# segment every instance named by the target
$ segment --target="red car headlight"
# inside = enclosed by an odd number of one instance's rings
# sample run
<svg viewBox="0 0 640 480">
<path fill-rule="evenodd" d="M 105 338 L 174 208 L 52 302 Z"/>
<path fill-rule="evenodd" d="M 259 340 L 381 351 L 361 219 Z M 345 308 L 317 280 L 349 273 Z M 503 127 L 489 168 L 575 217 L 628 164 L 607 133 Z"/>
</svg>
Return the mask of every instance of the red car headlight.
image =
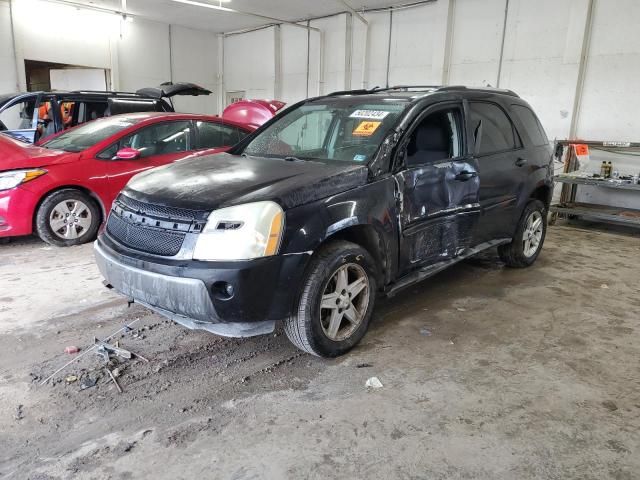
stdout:
<svg viewBox="0 0 640 480">
<path fill-rule="evenodd" d="M 17 170 L 0 172 L 0 191 L 12 189 L 22 184 L 30 181 L 47 173 L 47 171 L 43 169 L 30 169 L 26 170 Z"/>
</svg>

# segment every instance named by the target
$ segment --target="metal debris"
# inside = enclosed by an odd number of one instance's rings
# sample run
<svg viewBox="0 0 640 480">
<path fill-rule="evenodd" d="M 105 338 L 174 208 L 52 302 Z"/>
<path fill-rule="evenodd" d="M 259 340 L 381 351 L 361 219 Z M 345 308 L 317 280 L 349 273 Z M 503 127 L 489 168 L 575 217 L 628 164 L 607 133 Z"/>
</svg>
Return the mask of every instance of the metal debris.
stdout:
<svg viewBox="0 0 640 480">
<path fill-rule="evenodd" d="M 130 351 L 127 350 L 97 339 L 98 338 L 94 338 L 94 342 L 97 347 L 96 350 L 96 354 L 102 358 L 106 364 L 109 362 L 111 354 L 115 355 L 124 359 L 131 359 L 133 355 Z"/>
<path fill-rule="evenodd" d="M 97 378 L 94 378 L 87 375 L 82 380 L 80 384 L 80 389 L 81 391 L 92 387 L 96 385 L 97 383 Z"/>
<path fill-rule="evenodd" d="M 109 368 L 105 368 L 105 369 L 108 373 L 111 379 L 115 385 L 119 393 L 122 394 L 123 392 L 123 391 L 113 374 Z"/>
</svg>

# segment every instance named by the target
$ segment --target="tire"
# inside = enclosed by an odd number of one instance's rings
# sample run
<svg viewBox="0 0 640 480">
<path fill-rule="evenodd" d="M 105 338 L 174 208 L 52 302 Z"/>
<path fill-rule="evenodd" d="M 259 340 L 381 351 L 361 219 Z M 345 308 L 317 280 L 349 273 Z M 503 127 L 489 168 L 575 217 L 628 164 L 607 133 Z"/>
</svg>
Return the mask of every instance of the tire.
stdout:
<svg viewBox="0 0 640 480">
<path fill-rule="evenodd" d="M 517 268 L 523 268 L 531 266 L 537 259 L 543 246 L 546 234 L 547 226 L 547 215 L 545 206 L 540 200 L 531 200 L 526 206 L 519 221 L 516 232 L 511 243 L 504 245 L 498 247 L 498 252 L 501 259 L 508 267 Z M 535 230 L 533 240 L 536 243 L 535 250 L 532 243 L 527 244 L 532 248 L 527 248 L 525 235 L 529 235 L 532 231 L 528 229 L 530 220 L 534 222 L 540 221 L 539 227 Z"/>
<path fill-rule="evenodd" d="M 45 242 L 58 247 L 65 247 L 83 244 L 95 238 L 101 222 L 101 212 L 95 200 L 82 191 L 74 189 L 63 189 L 48 195 L 37 210 L 35 222 L 37 235 Z"/>
<path fill-rule="evenodd" d="M 357 244 L 345 241 L 334 241 L 318 251 L 311 261 L 303 282 L 303 288 L 294 314 L 285 320 L 285 332 L 290 341 L 301 350 L 314 355 L 324 357 L 337 357 L 347 352 L 359 342 L 367 331 L 374 306 L 377 289 L 374 262 L 370 254 Z M 322 307 L 324 298 L 324 305 L 330 304 L 331 308 Z M 345 288 L 338 289 L 339 282 Z M 358 321 L 350 320 L 356 316 Z M 331 327 L 337 324 L 337 329 Z M 335 315 L 335 322 L 331 322 Z"/>
</svg>

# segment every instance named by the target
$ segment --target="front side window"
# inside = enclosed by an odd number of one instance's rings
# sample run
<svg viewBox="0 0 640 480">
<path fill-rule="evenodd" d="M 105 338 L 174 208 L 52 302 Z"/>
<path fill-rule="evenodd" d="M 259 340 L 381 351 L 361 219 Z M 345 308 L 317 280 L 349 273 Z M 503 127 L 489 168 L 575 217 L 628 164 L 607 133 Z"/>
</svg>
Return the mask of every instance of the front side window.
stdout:
<svg viewBox="0 0 640 480">
<path fill-rule="evenodd" d="M 247 134 L 237 128 L 232 126 L 219 123 L 200 121 L 197 122 L 198 138 L 198 149 L 215 148 L 230 146 L 234 145 L 240 141 Z"/>
<path fill-rule="evenodd" d="M 385 103 L 367 103 L 356 98 L 331 98 L 305 104 L 290 112 L 263 131 L 246 146 L 243 153 L 263 157 L 295 157 L 300 159 L 330 161 L 345 161 L 366 163 L 371 160 L 386 135 L 396 122 L 408 103 L 401 100 Z"/>
<path fill-rule="evenodd" d="M 470 102 L 470 121 L 473 131 L 476 132 L 481 121 L 482 127 L 481 143 L 479 151 L 480 156 L 514 149 L 517 145 L 517 138 L 513 124 L 501 108 L 495 104 L 482 102 Z"/>
<path fill-rule="evenodd" d="M 428 114 L 412 132 L 407 147 L 406 163 L 408 167 L 460 157 L 462 153 L 461 120 L 460 109 L 452 108 Z"/>
<path fill-rule="evenodd" d="M 86 124 L 65 132 L 58 136 L 43 144 L 45 148 L 61 150 L 72 152 L 79 152 L 87 149 L 132 126 L 135 122 L 124 119 L 107 118 Z"/>
<path fill-rule="evenodd" d="M 0 130 L 27 130 L 33 128 L 33 124 L 35 105 L 35 97 L 14 104 L 0 112 Z"/>
<path fill-rule="evenodd" d="M 127 148 L 134 148 L 140 152 L 140 157 L 143 158 L 155 155 L 162 155 L 183 152 L 191 150 L 191 122 L 187 121 L 177 121 L 175 122 L 164 122 L 147 127 L 127 136 L 120 140 L 118 149 Z"/>
</svg>

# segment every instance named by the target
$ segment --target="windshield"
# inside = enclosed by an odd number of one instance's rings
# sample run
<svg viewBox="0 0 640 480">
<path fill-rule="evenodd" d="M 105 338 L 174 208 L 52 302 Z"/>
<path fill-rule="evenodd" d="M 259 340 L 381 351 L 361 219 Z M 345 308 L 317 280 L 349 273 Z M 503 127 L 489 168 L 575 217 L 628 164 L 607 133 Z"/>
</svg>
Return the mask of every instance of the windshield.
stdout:
<svg viewBox="0 0 640 480">
<path fill-rule="evenodd" d="M 45 148 L 61 150 L 69 152 L 79 152 L 91 147 L 104 140 L 134 125 L 137 122 L 127 119 L 117 118 L 113 118 L 102 119 L 87 123 L 62 134 L 43 144 Z"/>
<path fill-rule="evenodd" d="M 387 133 L 395 124 L 397 119 L 408 103 L 400 101 L 393 103 L 366 103 L 356 98 L 343 99 L 331 98 L 302 105 L 268 127 L 250 142 L 243 151 L 243 154 L 266 157 L 293 157 L 297 159 L 312 160 L 346 161 L 366 163 L 372 158 Z"/>
</svg>

